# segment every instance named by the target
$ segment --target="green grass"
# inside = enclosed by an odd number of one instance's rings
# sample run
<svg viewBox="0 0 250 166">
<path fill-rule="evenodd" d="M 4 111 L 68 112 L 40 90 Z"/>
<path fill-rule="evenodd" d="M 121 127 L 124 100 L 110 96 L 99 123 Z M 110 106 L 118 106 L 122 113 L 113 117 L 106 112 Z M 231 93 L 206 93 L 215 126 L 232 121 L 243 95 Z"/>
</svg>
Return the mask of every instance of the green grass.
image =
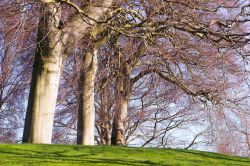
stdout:
<svg viewBox="0 0 250 166">
<path fill-rule="evenodd" d="M 233 166 L 250 165 L 250 159 L 224 155 L 213 153 L 197 151 L 187 150 L 166 149 L 148 148 L 134 148 L 120 147 L 98 146 L 89 146 L 67 145 L 42 145 L 20 144 L 0 144 L 0 165 L 2 166 L 8 165 L 12 166 L 17 165 L 22 165 L 27 166 L 31 165 L 40 166 L 38 165 L 64 166 L 68 165 L 70 166 L 79 165 L 83 166 L 112 165 L 125 165 L 136 166 L 134 165 L 146 166 L 150 165 L 163 166 L 173 165 L 180 166 L 210 165 L 217 166 L 224 165 Z"/>
</svg>

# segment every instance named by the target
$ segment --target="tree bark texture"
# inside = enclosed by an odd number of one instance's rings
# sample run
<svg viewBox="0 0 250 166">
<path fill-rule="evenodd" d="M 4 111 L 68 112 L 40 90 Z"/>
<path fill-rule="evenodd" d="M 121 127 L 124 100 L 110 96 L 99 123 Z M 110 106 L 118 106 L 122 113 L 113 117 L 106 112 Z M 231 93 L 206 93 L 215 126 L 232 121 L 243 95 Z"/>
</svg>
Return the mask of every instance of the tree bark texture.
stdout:
<svg viewBox="0 0 250 166">
<path fill-rule="evenodd" d="M 23 142 L 36 143 L 51 143 L 53 123 L 53 120 L 60 77 L 63 59 L 63 48 L 61 40 L 61 30 L 58 29 L 59 24 L 60 12 L 58 8 L 58 4 L 45 4 L 43 10 L 45 11 L 45 15 L 41 19 L 39 24 L 37 52 L 35 56 L 35 61 L 33 67 L 31 86 L 28 103 L 28 106 L 25 121 L 23 136 Z"/>
<path fill-rule="evenodd" d="M 125 62 L 127 61 L 121 56 L 121 65 L 119 61 L 118 69 L 119 71 L 117 78 L 116 85 L 117 94 L 116 99 L 116 107 L 112 127 L 111 144 L 114 145 L 124 145 L 126 144 L 125 135 L 125 124 L 127 116 L 128 108 L 128 101 L 130 97 L 132 87 L 130 79 L 131 70 L 129 64 Z"/>
<path fill-rule="evenodd" d="M 118 100 L 116 104 L 117 104 L 116 108 L 113 122 L 112 131 L 111 144 L 114 145 L 124 145 L 126 144 L 125 137 L 125 123 L 127 115 L 128 103 L 128 99 L 126 97 L 122 97 L 122 95 Z"/>
<path fill-rule="evenodd" d="M 94 96 L 94 86 L 97 67 L 97 49 L 94 48 L 94 49 L 88 52 L 83 56 L 82 67 L 79 84 L 79 108 L 78 112 L 77 139 L 77 144 L 90 145 L 94 145 L 94 135 L 95 123 L 94 125 L 95 119 L 95 110 L 94 105 L 95 101 Z"/>
</svg>

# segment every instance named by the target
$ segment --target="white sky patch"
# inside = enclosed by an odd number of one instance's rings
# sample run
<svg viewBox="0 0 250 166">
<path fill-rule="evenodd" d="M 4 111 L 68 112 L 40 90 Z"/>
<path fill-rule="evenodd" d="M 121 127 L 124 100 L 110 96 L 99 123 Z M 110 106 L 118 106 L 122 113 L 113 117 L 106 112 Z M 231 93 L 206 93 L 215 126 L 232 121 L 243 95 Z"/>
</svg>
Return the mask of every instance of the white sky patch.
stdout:
<svg viewBox="0 0 250 166">
<path fill-rule="evenodd" d="M 176 104 L 174 103 L 170 103 L 168 107 L 171 108 L 177 107 L 176 106 Z"/>
</svg>

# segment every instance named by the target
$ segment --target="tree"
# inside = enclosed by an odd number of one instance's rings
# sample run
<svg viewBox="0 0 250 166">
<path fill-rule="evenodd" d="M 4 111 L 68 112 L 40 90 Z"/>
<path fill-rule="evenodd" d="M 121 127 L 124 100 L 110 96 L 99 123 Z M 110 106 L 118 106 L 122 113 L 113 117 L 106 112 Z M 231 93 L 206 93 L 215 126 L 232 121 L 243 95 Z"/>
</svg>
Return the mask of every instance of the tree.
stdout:
<svg viewBox="0 0 250 166">
<path fill-rule="evenodd" d="M 95 20 L 98 20 L 102 14 L 106 12 L 112 1 L 104 1 L 100 3 L 102 7 L 88 6 L 88 16 L 87 20 L 82 20 L 82 13 L 77 13 L 74 17 L 69 19 L 69 23 L 65 27 L 61 27 L 60 22 L 61 12 L 61 7 L 60 3 L 53 1 L 48 1 L 41 1 L 43 6 L 44 16 L 40 20 L 39 26 L 37 51 L 33 68 L 32 80 L 25 122 L 23 137 L 23 142 L 40 143 L 50 143 L 52 136 L 53 118 L 55 110 L 57 94 L 63 61 L 64 56 L 71 50 L 74 43 L 79 41 L 86 33 L 87 29 L 96 23 Z M 63 3 L 68 3 L 68 1 L 60 1 Z"/>
<path fill-rule="evenodd" d="M 25 96 L 24 90 L 30 77 L 29 73 L 23 72 L 25 68 L 30 69 L 30 65 L 26 63 L 32 59 L 33 50 L 32 44 L 37 46 L 32 77 L 23 141 L 37 143 L 50 143 L 52 135 L 53 120 L 56 104 L 57 108 L 54 133 L 53 142 L 77 142 L 81 144 L 94 144 L 94 121 L 96 116 L 95 130 L 100 137 L 96 139 L 98 144 L 110 144 L 121 145 L 130 144 L 133 140 L 142 146 L 152 146 L 171 147 L 183 144 L 182 148 L 189 148 L 206 134 L 212 139 L 216 150 L 226 153 L 243 154 L 242 149 L 247 149 L 249 142 L 247 126 L 249 122 L 243 118 L 247 116 L 247 104 L 240 108 L 248 97 L 246 93 L 240 98 L 240 94 L 235 91 L 239 89 L 244 90 L 247 85 L 243 83 L 247 75 L 249 47 L 248 16 L 249 2 L 236 0 L 224 1 L 174 0 L 136 1 L 132 0 L 120 1 L 41 0 L 36 2 L 19 0 L 8 2 L 0 2 L 0 9 L 8 9 L 9 13 L 1 11 L 5 19 L 1 19 L 0 25 L 3 30 L 4 37 L 0 37 L 3 44 L 2 60 L 0 65 L 2 69 L 0 92 L 4 95 L 0 96 L 0 104 L 4 103 L 1 109 L 6 109 L 0 113 L 0 117 L 16 119 L 16 115 L 20 116 L 23 113 L 13 110 L 21 108 L 23 104 L 14 102 L 18 98 Z M 197 131 L 192 140 L 182 139 L 176 135 L 181 130 L 188 132 L 189 126 L 203 124 L 208 128 L 206 132 Z M 4 120 L 2 124 L 8 127 L 15 123 Z M 237 133 L 236 137 L 230 137 L 230 133 Z M 7 93 L 6 84 L 9 88 L 11 93 Z M 16 132 L 10 131 L 10 135 L 14 136 Z M 12 66 L 11 62 L 15 62 L 18 57 L 17 63 Z M 99 69 L 97 69 L 97 58 L 99 63 Z M 61 91 L 57 95 L 59 85 Z M 26 45 L 32 49 L 25 49 Z M 77 141 L 74 139 L 77 132 Z M 31 24 L 35 26 L 25 27 Z"/>
<path fill-rule="evenodd" d="M 94 87 L 95 79 L 97 68 L 97 51 L 98 51 L 96 46 L 92 46 L 92 47 L 88 48 L 88 50 L 84 55 L 82 61 L 82 68 L 79 80 L 79 89 L 80 93 L 79 96 L 80 100 L 77 102 L 79 102 L 78 119 L 77 142 L 79 144 L 90 145 L 94 145 L 94 141 L 95 115 L 94 92 Z"/>
<path fill-rule="evenodd" d="M 36 25 L 31 25 L 36 19 L 37 14 L 34 9 L 35 7 L 29 10 L 25 10 L 25 3 L 18 4 L 13 2 L 2 1 L 0 4 L 0 11 L 1 15 L 0 24 L 0 66 L 0 131 L 0 142 L 20 142 L 18 134 L 23 126 L 23 120 L 25 105 L 24 99 L 28 98 L 27 97 L 27 90 L 29 87 L 30 75 L 32 67 L 31 61 L 33 61 L 32 52 L 34 52 L 34 48 L 31 45 L 35 43 L 34 37 L 36 32 L 34 30 Z M 31 19 L 27 19 L 32 15 L 34 17 Z"/>
</svg>

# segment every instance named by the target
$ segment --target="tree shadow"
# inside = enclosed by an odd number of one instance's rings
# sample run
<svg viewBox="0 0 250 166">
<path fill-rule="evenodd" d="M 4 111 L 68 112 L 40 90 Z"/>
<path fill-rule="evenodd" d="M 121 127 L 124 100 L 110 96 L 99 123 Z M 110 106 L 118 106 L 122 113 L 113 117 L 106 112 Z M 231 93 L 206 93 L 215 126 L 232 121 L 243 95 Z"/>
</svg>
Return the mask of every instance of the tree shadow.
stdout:
<svg viewBox="0 0 250 166">
<path fill-rule="evenodd" d="M 148 148 L 144 149 L 125 148 L 107 147 L 95 147 L 95 148 L 87 146 L 69 146 L 69 149 L 66 145 L 61 146 L 55 145 L 44 146 L 40 145 L 31 145 L 11 146 L 6 145 L 0 147 L 0 159 L 2 155 L 4 160 L 0 161 L 0 165 L 7 163 L 16 163 L 17 161 L 33 165 L 37 165 L 41 164 L 44 165 L 48 164 L 63 165 L 63 164 L 70 165 L 124 165 L 134 166 L 137 165 L 147 166 L 151 165 L 162 166 L 169 166 L 165 163 L 170 163 L 174 162 L 176 166 L 177 165 L 188 164 L 200 165 L 198 164 L 214 165 L 214 161 L 205 159 L 210 159 L 221 160 L 221 163 L 227 162 L 228 163 L 232 162 L 236 162 L 240 164 L 248 164 L 250 159 L 223 155 L 221 154 L 178 149 L 153 149 L 148 151 Z M 150 158 L 144 157 L 144 153 L 148 155 L 152 153 L 152 155 L 160 159 L 152 161 Z M 185 161 L 185 154 L 191 154 L 194 155 Z M 166 156 L 172 156 L 172 155 L 176 156 L 171 159 L 161 160 Z M 138 153 L 134 156 L 130 157 L 131 153 Z M 180 155 L 180 158 L 177 156 Z"/>
<path fill-rule="evenodd" d="M 242 162 L 249 163 L 250 166 L 249 159 L 250 158 L 243 157 L 239 157 L 226 155 L 210 152 L 193 151 L 191 150 L 174 149 L 173 149 L 172 150 L 183 153 L 191 154 L 205 158 L 208 158 L 220 160 L 225 160 L 229 161 Z"/>
<path fill-rule="evenodd" d="M 5 161 L 0 161 L 0 165 L 6 163 L 16 163 L 17 159 L 22 158 L 22 159 L 23 160 L 19 162 L 26 161 L 32 165 L 36 165 L 50 163 L 59 164 L 77 164 L 82 165 L 83 163 L 86 164 L 90 164 L 95 165 L 99 164 L 108 165 L 127 165 L 132 166 L 139 165 L 143 165 L 147 166 L 152 165 L 163 166 L 167 166 L 166 164 L 162 164 L 158 162 L 153 162 L 149 160 L 137 160 L 124 158 L 106 157 L 95 158 L 94 154 L 87 152 L 82 152 L 86 154 L 81 154 L 65 155 L 65 153 L 77 151 L 81 151 L 83 147 L 73 147 L 72 149 L 68 150 L 57 151 L 49 152 L 44 152 L 37 150 L 33 150 L 14 148 L 0 148 L 0 154 L 5 154 L 7 158 L 6 159 Z M 92 149 L 87 149 L 90 150 Z"/>
</svg>

